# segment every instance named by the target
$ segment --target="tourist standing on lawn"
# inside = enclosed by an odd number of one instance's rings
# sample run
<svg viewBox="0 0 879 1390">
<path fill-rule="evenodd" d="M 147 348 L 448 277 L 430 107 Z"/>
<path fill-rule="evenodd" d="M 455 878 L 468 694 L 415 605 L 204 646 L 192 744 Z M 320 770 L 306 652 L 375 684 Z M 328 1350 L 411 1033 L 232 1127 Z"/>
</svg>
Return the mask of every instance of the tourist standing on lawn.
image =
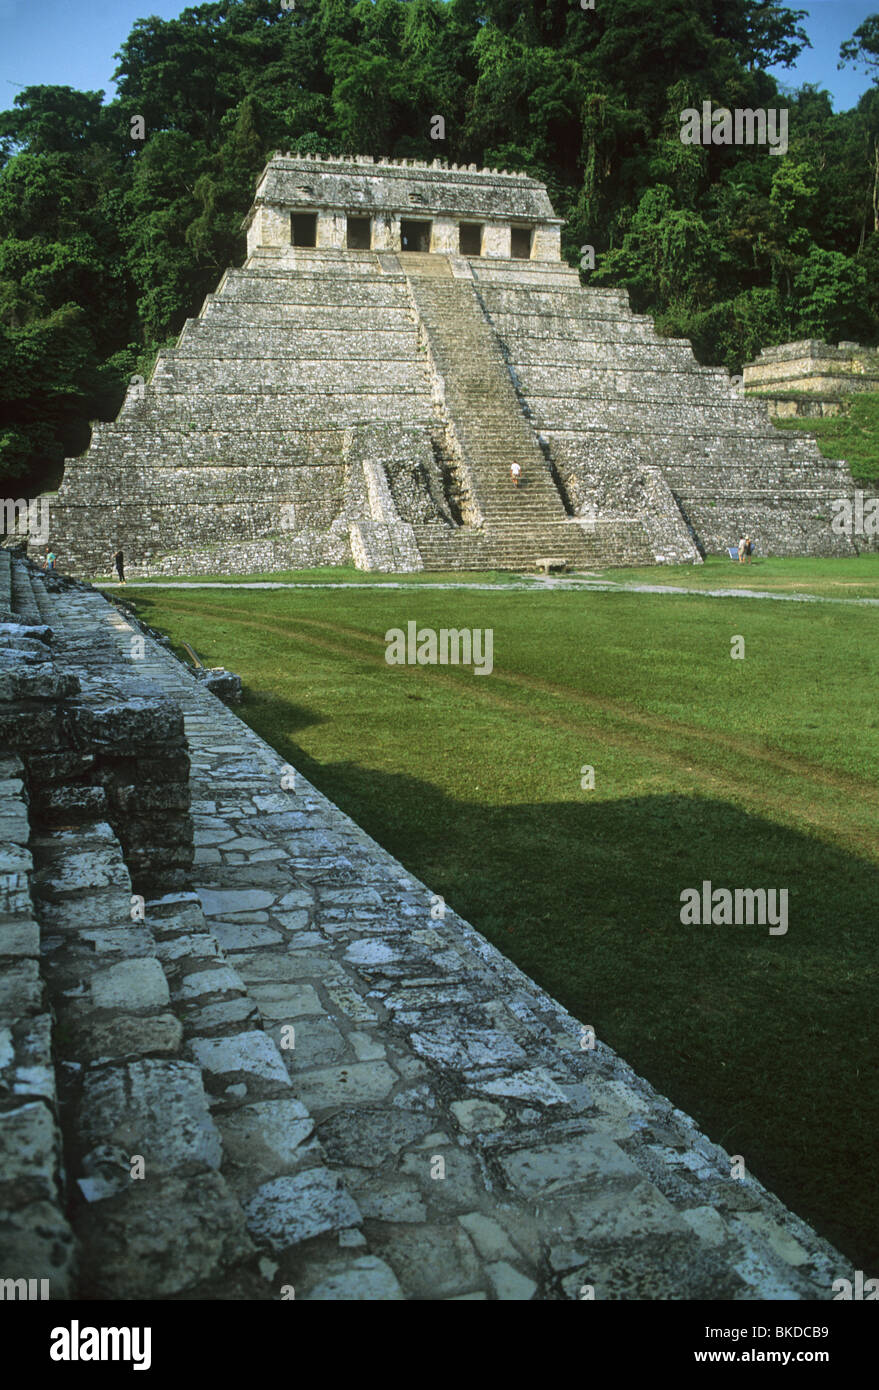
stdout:
<svg viewBox="0 0 879 1390">
<path fill-rule="evenodd" d="M 744 563 L 745 555 L 746 538 L 743 536 L 739 538 L 738 547 L 738 563 Z"/>
<path fill-rule="evenodd" d="M 123 552 L 120 548 L 115 554 L 114 559 L 119 579 L 122 584 L 126 584 L 124 573 L 124 556 Z"/>
</svg>

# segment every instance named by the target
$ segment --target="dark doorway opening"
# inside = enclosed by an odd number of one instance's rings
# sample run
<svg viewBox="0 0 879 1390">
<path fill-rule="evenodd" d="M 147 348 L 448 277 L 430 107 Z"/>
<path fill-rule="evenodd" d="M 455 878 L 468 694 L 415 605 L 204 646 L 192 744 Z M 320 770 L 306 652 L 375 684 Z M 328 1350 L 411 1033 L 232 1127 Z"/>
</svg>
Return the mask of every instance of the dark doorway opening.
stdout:
<svg viewBox="0 0 879 1390">
<path fill-rule="evenodd" d="M 348 249 L 365 250 L 371 250 L 371 219 L 367 217 L 348 216 L 347 220 L 346 243 Z"/>
<path fill-rule="evenodd" d="M 512 227 L 511 232 L 511 256 L 514 258 L 529 259 L 531 255 L 533 229 L 528 227 Z"/>
<path fill-rule="evenodd" d="M 483 224 L 461 223 L 459 229 L 459 252 L 465 256 L 481 256 L 482 252 Z"/>
<path fill-rule="evenodd" d="M 431 239 L 432 223 L 428 221 L 401 219 L 401 247 L 402 251 L 419 252 L 429 252 Z"/>
<path fill-rule="evenodd" d="M 309 247 L 316 247 L 316 236 L 317 214 L 307 213 L 292 213 L 291 218 L 291 241 L 294 246 Z"/>
</svg>

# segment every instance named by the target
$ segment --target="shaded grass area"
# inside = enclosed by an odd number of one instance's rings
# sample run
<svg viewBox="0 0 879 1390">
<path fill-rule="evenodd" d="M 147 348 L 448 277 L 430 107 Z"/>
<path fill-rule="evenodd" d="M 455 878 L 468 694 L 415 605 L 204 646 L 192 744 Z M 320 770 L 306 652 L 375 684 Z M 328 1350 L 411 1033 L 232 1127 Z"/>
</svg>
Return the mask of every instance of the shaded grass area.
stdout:
<svg viewBox="0 0 879 1390">
<path fill-rule="evenodd" d="M 874 485 L 879 479 L 879 392 L 861 392 L 844 397 L 845 408 L 839 415 L 820 418 L 806 418 L 774 419 L 773 423 L 777 428 L 792 432 L 804 432 L 814 435 L 824 457 L 847 460 L 855 479 Z"/>
<path fill-rule="evenodd" d="M 853 598 L 879 598 L 879 551 L 848 557 L 798 557 L 782 558 L 754 556 L 750 565 L 733 562 L 727 557 L 710 556 L 699 566 L 683 565 L 601 570 L 601 578 L 614 583 L 633 582 L 696 589 L 755 589 L 781 593 L 806 593 L 824 597 Z"/>
<path fill-rule="evenodd" d="M 867 1271 L 879 1262 L 879 1232 L 874 1201 L 879 1099 L 875 1046 L 879 813 L 876 615 L 868 609 L 616 593 L 474 593 L 350 591 L 153 592 L 136 596 L 141 616 L 246 678 L 245 720 L 362 826 L 734 1154 L 741 1154 L 752 1172 Z M 495 673 L 481 677 L 462 667 L 389 667 L 383 633 L 412 619 L 421 626 L 493 628 Z M 789 934 L 770 938 L 767 926 L 682 926 L 680 893 L 709 879 L 715 886 L 789 889 Z M 745 636 L 745 661 L 730 660 L 732 635 Z M 595 767 L 595 790 L 581 789 L 581 767 Z"/>
</svg>

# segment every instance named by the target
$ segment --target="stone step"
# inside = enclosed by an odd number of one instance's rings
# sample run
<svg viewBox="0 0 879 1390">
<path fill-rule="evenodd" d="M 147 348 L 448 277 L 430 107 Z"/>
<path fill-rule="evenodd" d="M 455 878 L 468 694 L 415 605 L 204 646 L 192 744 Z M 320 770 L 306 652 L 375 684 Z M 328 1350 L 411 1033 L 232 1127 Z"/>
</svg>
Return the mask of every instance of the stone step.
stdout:
<svg viewBox="0 0 879 1390">
<path fill-rule="evenodd" d="M 11 573 L 12 611 L 25 623 L 39 624 L 41 620 L 40 611 L 35 597 L 34 588 L 30 574 L 26 566 L 20 562 L 13 564 Z"/>
<path fill-rule="evenodd" d="M 66 1209 L 63 1146 L 58 1114 L 58 1093 L 53 1045 L 58 1040 L 41 967 L 41 935 L 34 904 L 27 775 L 23 759 L 6 751 L 0 762 L 0 863 L 2 867 L 2 910 L 0 916 L 0 1090 L 3 1099 L 0 1108 L 0 1218 L 4 1277 L 36 1281 L 25 1297 L 64 1300 L 73 1296 L 76 1258 L 75 1244 Z M 0 549 L 0 576 L 11 578 L 10 552 Z"/>
<path fill-rule="evenodd" d="M 503 490 L 511 487 L 509 468 L 514 461 L 523 465 L 532 485 L 522 491 L 518 509 L 532 532 L 527 539 L 511 536 L 502 557 L 505 563 L 527 563 L 541 527 L 564 518 L 564 508 L 536 438 L 522 412 L 499 347 L 487 323 L 471 281 L 419 278 L 416 274 L 410 281 L 414 302 L 425 329 L 435 369 L 442 379 L 446 405 L 463 453 L 463 469 L 468 490 L 475 499 L 487 530 L 492 530 L 495 514 L 500 526 L 508 512 L 509 504 Z M 583 556 L 580 536 L 569 535 L 566 542 L 576 556 Z"/>
<path fill-rule="evenodd" d="M 12 560 L 10 550 L 4 546 L 0 546 L 0 613 L 12 614 L 13 609 L 12 582 Z"/>
</svg>

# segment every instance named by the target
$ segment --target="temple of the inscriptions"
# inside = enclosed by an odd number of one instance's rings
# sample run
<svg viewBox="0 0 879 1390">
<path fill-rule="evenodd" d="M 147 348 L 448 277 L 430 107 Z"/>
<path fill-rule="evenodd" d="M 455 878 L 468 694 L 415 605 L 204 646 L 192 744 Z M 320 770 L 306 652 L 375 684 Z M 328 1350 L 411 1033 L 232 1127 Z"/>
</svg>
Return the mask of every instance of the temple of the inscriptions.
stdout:
<svg viewBox="0 0 879 1390">
<path fill-rule="evenodd" d="M 95 424 L 89 450 L 67 463 L 59 492 L 49 496 L 52 545 L 63 568 L 86 577 L 109 573 L 114 550 L 122 546 L 133 574 L 250 572 L 342 563 L 378 570 L 529 568 L 541 557 L 563 558 L 571 567 L 696 562 L 750 533 L 762 554 L 853 554 L 859 540 L 832 531 L 833 501 L 856 491 L 846 463 L 825 460 L 811 437 L 786 436 L 773 428 L 764 403 L 746 398 L 724 370 L 698 365 L 687 340 L 660 337 L 648 317 L 632 313 L 624 290 L 588 288 L 561 258 L 561 227 L 542 183 L 519 173 L 414 162 L 275 154 L 260 176 L 246 221 L 247 255 L 241 268 L 229 268 L 171 349 L 160 351 L 149 381 L 134 379 L 116 421 Z M 523 486 L 511 487 L 512 463 L 521 465 Z"/>
</svg>

